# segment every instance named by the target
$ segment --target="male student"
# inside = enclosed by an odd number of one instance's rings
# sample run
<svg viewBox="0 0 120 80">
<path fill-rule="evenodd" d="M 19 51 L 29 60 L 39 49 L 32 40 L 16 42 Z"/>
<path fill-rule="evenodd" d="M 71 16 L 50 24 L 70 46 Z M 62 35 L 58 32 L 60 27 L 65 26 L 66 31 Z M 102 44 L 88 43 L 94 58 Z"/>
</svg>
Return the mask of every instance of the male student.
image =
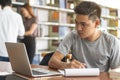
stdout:
<svg viewBox="0 0 120 80">
<path fill-rule="evenodd" d="M 103 32 L 97 29 L 97 28 L 100 24 L 101 9 L 96 3 L 87 1 L 83 1 L 76 6 L 74 10 L 76 15 L 75 22 L 76 26 L 76 30 L 74 31 L 73 31 L 66 36 L 60 44 L 51 58 L 49 62 L 49 67 L 58 69 L 71 68 L 99 68 L 101 72 L 103 72 L 107 71 L 111 68 L 112 69 L 118 68 L 120 65 L 120 45 L 118 39 L 114 36 L 108 33 Z M 62 62 L 61 60 L 69 51 L 70 49 L 73 59 L 70 63 Z"/>
<path fill-rule="evenodd" d="M 19 14 L 13 11 L 11 5 L 12 7 L 11 0 L 0 0 L 0 5 L 2 6 L 2 10 L 0 12 L 0 61 L 9 61 L 8 55 L 6 50 L 5 43 L 6 42 L 17 42 L 17 39 L 18 35 L 21 36 L 23 36 L 25 31 L 24 28 L 22 18 Z"/>
</svg>

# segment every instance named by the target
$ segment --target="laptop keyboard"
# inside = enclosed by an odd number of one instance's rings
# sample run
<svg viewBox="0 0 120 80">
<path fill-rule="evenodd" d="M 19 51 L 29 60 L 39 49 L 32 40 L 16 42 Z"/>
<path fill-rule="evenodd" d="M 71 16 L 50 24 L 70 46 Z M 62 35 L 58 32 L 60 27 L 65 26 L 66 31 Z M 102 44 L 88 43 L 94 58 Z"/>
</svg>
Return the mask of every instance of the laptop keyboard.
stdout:
<svg viewBox="0 0 120 80">
<path fill-rule="evenodd" d="M 32 73 L 35 75 L 41 75 L 46 74 L 46 73 L 33 70 L 32 69 Z"/>
<path fill-rule="evenodd" d="M 49 73 L 50 71 L 46 69 L 42 68 L 32 68 L 32 70 L 45 73 Z"/>
</svg>

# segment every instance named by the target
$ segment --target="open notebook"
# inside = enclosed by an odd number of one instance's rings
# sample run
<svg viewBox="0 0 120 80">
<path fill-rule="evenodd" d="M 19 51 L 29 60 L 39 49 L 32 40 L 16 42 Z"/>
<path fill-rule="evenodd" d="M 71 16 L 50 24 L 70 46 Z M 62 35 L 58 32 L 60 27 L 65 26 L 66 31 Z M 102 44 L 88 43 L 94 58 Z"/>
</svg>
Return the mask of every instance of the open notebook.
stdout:
<svg viewBox="0 0 120 80">
<path fill-rule="evenodd" d="M 34 77 L 41 76 L 45 76 L 56 75 L 60 75 L 61 73 L 53 71 L 50 71 L 46 69 L 40 68 L 36 68 L 32 69 L 30 65 L 30 64 L 27 54 L 25 46 L 23 43 L 14 43 L 6 42 L 5 44 L 6 46 L 10 61 L 13 71 L 15 71 L 17 73 L 30 76 Z"/>
<path fill-rule="evenodd" d="M 69 69 L 59 70 L 59 72 L 60 72 L 65 76 L 99 76 L 100 72 L 99 68 L 85 68 L 83 69 Z"/>
</svg>

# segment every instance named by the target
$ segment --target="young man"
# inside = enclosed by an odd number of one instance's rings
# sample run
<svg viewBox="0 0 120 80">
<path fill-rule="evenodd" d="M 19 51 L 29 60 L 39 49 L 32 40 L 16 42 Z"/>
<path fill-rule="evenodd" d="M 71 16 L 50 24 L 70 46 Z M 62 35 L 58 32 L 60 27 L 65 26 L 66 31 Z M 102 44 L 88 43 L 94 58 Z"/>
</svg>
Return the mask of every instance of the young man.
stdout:
<svg viewBox="0 0 120 80">
<path fill-rule="evenodd" d="M 17 39 L 18 35 L 21 36 L 23 36 L 25 31 L 23 23 L 22 18 L 19 14 L 13 11 L 11 6 L 12 4 L 11 5 L 11 0 L 0 0 L 0 4 L 2 7 L 2 11 L 0 13 L 0 61 L 9 61 L 8 55 L 7 52 L 5 45 L 5 42 L 17 42 Z"/>
<path fill-rule="evenodd" d="M 49 62 L 49 67 L 58 69 L 71 68 L 86 68 L 84 67 L 91 68 L 99 68 L 101 72 L 107 71 L 111 68 L 112 69 L 118 68 L 120 65 L 120 48 L 118 39 L 112 35 L 101 31 L 96 28 L 100 25 L 100 21 L 101 9 L 96 3 L 87 1 L 84 1 L 82 2 L 76 6 L 74 10 L 76 14 L 75 22 L 76 26 L 76 30 L 74 31 L 73 31 L 66 36 L 60 44 L 51 58 Z M 70 63 L 62 62 L 61 60 L 68 52 L 69 54 L 69 50 L 71 50 L 71 52 L 73 59 Z"/>
</svg>

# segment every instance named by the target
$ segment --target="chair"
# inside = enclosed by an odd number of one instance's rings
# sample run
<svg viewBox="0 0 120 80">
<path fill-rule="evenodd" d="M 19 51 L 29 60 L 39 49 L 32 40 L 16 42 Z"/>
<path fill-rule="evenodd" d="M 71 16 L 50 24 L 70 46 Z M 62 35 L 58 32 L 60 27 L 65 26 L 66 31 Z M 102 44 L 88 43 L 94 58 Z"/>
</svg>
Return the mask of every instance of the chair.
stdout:
<svg viewBox="0 0 120 80">
<path fill-rule="evenodd" d="M 40 54 L 44 57 L 43 58 L 39 65 L 49 66 L 48 65 L 48 63 L 50 59 L 54 53 L 55 52 L 52 52 L 48 53 L 44 53 Z M 62 59 L 63 62 L 67 62 L 69 58 L 70 60 L 71 58 L 71 54 L 69 54 Z"/>
</svg>

